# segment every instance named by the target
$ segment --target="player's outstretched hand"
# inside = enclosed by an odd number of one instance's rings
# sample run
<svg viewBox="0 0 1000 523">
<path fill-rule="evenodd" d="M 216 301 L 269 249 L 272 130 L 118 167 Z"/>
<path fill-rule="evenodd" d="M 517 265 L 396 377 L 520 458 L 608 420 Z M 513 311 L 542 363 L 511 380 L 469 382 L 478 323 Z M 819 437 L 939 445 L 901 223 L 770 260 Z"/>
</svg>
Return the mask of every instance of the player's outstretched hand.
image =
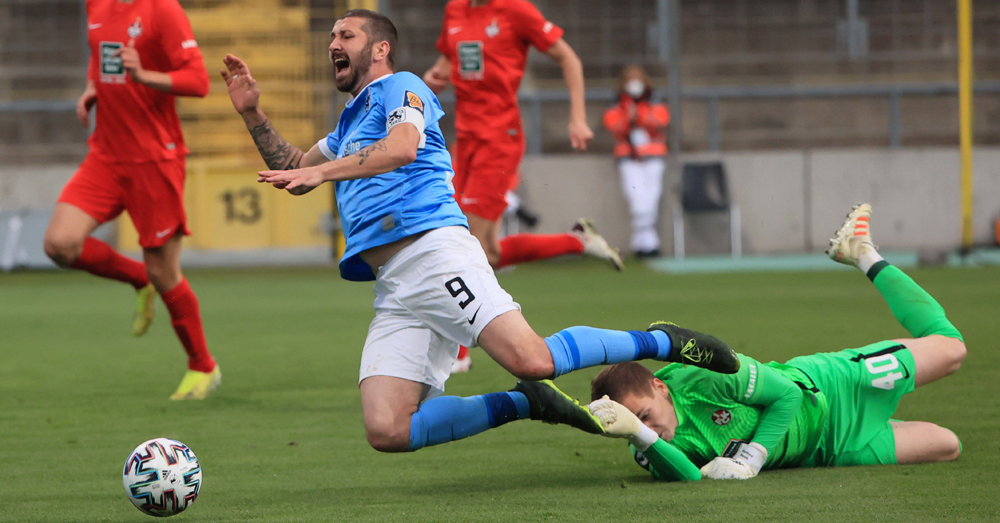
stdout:
<svg viewBox="0 0 1000 523">
<path fill-rule="evenodd" d="M 610 399 L 606 394 L 601 399 L 593 401 L 588 407 L 592 414 L 598 418 L 605 429 L 605 436 L 617 438 L 633 438 L 639 435 L 642 430 L 643 425 L 637 417 L 624 406 Z"/>
<path fill-rule="evenodd" d="M 223 61 L 226 67 L 220 71 L 226 83 L 230 97 L 234 107 L 238 113 L 243 114 L 249 111 L 255 111 L 259 105 L 260 91 L 255 80 L 252 76 L 246 62 L 231 54 L 227 54 Z"/>
<path fill-rule="evenodd" d="M 760 444 L 752 442 L 748 444 L 741 444 L 737 452 L 732 458 L 726 457 L 717 457 L 701 468 L 702 475 L 707 478 L 714 479 L 749 479 L 757 476 L 765 462 L 768 454 L 765 448 Z"/>
<path fill-rule="evenodd" d="M 569 135 L 573 149 L 579 151 L 585 151 L 587 148 L 589 143 L 593 138 L 593 133 L 588 124 L 584 121 L 571 121 L 568 127 Z"/>
<path fill-rule="evenodd" d="M 285 170 L 281 170 L 259 171 L 258 183 L 269 183 L 277 189 L 286 189 L 295 194 L 303 194 L 325 182 L 322 172 L 318 166 L 297 169 Z"/>
</svg>

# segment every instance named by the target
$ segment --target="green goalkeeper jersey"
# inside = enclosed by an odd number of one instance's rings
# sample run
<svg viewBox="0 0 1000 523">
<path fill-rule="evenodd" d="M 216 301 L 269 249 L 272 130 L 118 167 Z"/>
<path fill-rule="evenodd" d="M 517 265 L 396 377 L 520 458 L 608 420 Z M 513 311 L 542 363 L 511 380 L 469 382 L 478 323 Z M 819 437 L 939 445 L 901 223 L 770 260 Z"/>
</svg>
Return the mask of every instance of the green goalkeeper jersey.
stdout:
<svg viewBox="0 0 1000 523">
<path fill-rule="evenodd" d="M 765 447 L 769 453 L 764 469 L 798 466 L 816 451 L 828 418 L 828 402 L 824 394 L 817 390 L 809 377 L 799 369 L 775 362 L 764 364 L 740 354 L 741 368 L 737 374 L 727 375 L 677 363 L 668 365 L 654 374 L 668 386 L 679 423 L 670 443 L 686 455 L 696 467 L 700 467 L 722 454 L 732 440 L 753 441 Z"/>
</svg>

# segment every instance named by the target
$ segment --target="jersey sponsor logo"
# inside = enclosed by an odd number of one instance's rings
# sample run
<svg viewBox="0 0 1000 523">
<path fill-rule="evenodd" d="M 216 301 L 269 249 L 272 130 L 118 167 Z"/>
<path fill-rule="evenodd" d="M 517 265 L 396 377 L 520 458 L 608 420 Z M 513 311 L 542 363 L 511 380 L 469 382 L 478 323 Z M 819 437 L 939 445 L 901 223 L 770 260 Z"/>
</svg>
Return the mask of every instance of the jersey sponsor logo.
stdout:
<svg viewBox="0 0 1000 523">
<path fill-rule="evenodd" d="M 752 362 L 749 366 L 749 379 L 747 389 L 745 393 L 745 398 L 749 399 L 753 393 L 755 389 L 756 382 L 757 376 L 757 366 Z"/>
<path fill-rule="evenodd" d="M 484 66 L 483 49 L 483 41 L 464 41 L 457 44 L 457 51 L 459 66 L 459 72 L 464 79 L 471 80 L 481 80 L 483 77 Z"/>
<path fill-rule="evenodd" d="M 128 27 L 127 32 L 130 38 L 134 39 L 139 37 L 142 33 L 143 29 L 141 22 L 141 17 L 137 17 L 135 21 L 132 25 Z"/>
<path fill-rule="evenodd" d="M 105 42 L 103 41 L 99 43 L 100 55 L 100 70 L 102 82 L 111 83 L 124 83 L 125 79 L 125 72 L 121 58 L 115 54 L 124 46 L 121 42 Z"/>
<path fill-rule="evenodd" d="M 424 105 L 422 101 L 419 96 L 414 93 L 410 91 L 405 91 L 404 100 L 404 106 L 408 107 L 412 107 L 418 110 L 422 113 L 424 112 Z"/>
<path fill-rule="evenodd" d="M 716 425 L 723 426 L 728 424 L 732 420 L 732 416 L 730 412 L 726 409 L 721 409 L 712 413 L 712 420 Z"/>
<path fill-rule="evenodd" d="M 193 39 L 189 39 L 182 42 L 181 45 L 182 49 L 197 48 L 198 46 L 197 41 Z"/>
<path fill-rule="evenodd" d="M 344 147 L 342 157 L 351 155 L 359 151 L 361 147 L 359 141 L 353 141 L 348 143 Z"/>
<path fill-rule="evenodd" d="M 552 29 L 555 26 L 550 22 L 548 21 L 547 20 L 543 26 L 542 31 L 545 33 L 549 33 Z"/>
<path fill-rule="evenodd" d="M 499 34 L 500 30 L 497 18 L 494 18 L 489 26 L 486 27 L 485 31 L 488 37 L 493 38 Z"/>
</svg>

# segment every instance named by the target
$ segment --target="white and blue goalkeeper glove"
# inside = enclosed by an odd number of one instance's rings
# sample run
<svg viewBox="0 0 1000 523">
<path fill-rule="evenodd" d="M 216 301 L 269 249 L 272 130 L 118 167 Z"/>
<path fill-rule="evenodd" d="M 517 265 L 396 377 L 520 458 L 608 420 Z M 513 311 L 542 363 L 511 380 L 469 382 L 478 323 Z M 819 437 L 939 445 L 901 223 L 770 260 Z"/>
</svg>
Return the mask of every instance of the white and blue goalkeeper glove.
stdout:
<svg viewBox="0 0 1000 523">
<path fill-rule="evenodd" d="M 605 429 L 604 436 L 616 438 L 628 438 L 630 442 L 641 451 L 645 451 L 659 439 L 658 434 L 644 424 L 629 409 L 605 396 L 589 404 L 588 408 L 593 415 L 598 418 Z"/>
<path fill-rule="evenodd" d="M 749 479 L 757 476 L 766 461 L 768 453 L 764 447 L 757 443 L 740 443 L 732 457 L 717 457 L 701 468 L 703 477 L 714 479 Z"/>
</svg>

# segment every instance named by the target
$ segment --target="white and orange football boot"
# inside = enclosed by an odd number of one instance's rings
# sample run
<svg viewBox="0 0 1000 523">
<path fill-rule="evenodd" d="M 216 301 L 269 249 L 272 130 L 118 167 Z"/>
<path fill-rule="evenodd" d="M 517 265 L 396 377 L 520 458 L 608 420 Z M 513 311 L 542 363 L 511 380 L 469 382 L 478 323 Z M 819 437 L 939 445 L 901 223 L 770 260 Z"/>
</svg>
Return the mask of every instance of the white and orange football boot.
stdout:
<svg viewBox="0 0 1000 523">
<path fill-rule="evenodd" d="M 870 229 L 870 221 L 872 210 L 872 206 L 866 202 L 853 206 L 845 222 L 835 233 L 835 237 L 831 239 L 829 247 L 825 252 L 834 261 L 848 265 L 857 266 L 861 257 L 869 250 L 877 252 L 877 248 L 872 241 Z"/>
</svg>

